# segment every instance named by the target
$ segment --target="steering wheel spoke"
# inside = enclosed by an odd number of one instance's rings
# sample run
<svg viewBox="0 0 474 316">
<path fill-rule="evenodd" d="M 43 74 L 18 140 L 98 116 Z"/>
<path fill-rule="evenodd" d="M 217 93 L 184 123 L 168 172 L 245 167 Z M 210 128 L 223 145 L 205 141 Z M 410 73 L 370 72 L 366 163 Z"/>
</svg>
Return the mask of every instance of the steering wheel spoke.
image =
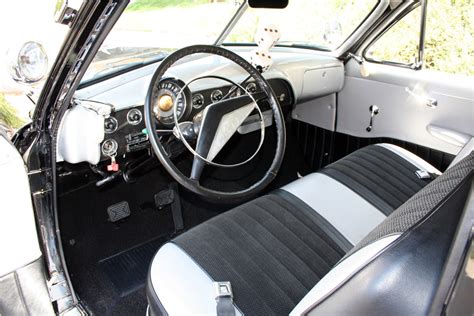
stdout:
<svg viewBox="0 0 474 316">
<path fill-rule="evenodd" d="M 259 101 L 267 100 L 268 98 L 267 94 L 265 92 L 261 91 L 253 93 L 251 93 L 251 94 L 253 98 L 254 98 L 256 102 L 261 102 Z"/>
<path fill-rule="evenodd" d="M 191 169 L 190 179 L 198 182 L 199 184 L 199 182 L 205 166 L 206 166 L 206 164 L 203 160 L 196 156 L 193 158 L 192 171 Z"/>
</svg>

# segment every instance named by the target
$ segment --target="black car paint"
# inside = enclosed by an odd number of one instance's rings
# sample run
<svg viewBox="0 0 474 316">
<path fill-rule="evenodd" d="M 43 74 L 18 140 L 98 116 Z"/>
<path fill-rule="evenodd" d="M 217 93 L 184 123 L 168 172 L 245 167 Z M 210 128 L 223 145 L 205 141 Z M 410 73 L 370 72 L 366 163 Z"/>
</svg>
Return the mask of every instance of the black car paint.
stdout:
<svg viewBox="0 0 474 316">
<path fill-rule="evenodd" d="M 52 286 L 59 285 L 62 289 L 59 296 L 52 298 L 57 313 L 61 313 L 76 306 L 82 311 L 73 289 L 67 270 L 61 245 L 61 238 L 57 218 L 56 167 L 56 138 L 61 119 L 70 104 L 73 94 L 88 66 L 97 52 L 101 44 L 127 5 L 129 1 L 125 0 L 96 1 L 86 0 L 82 4 L 46 81 L 37 103 L 31 124 L 20 131 L 19 135 L 14 138 L 15 145 L 24 152 L 29 177 L 34 209 L 36 214 L 37 224 L 46 266 L 46 277 Z"/>
</svg>

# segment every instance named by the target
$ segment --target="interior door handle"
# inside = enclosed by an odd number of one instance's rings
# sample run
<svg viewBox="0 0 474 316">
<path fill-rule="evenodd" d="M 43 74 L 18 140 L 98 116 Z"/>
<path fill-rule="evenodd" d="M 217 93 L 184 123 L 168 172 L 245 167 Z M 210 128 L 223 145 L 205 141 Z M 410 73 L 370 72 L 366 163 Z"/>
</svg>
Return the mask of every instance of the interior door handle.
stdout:
<svg viewBox="0 0 474 316">
<path fill-rule="evenodd" d="M 463 147 L 471 138 L 472 136 L 462 133 L 445 128 L 438 126 L 432 125 L 428 125 L 427 127 L 427 131 L 433 136 L 441 140 L 451 144 L 459 147 Z"/>
<path fill-rule="evenodd" d="M 367 132 L 371 132 L 373 128 L 374 118 L 379 112 L 379 107 L 376 105 L 371 105 L 369 106 L 370 118 L 369 125 L 366 129 Z"/>
</svg>

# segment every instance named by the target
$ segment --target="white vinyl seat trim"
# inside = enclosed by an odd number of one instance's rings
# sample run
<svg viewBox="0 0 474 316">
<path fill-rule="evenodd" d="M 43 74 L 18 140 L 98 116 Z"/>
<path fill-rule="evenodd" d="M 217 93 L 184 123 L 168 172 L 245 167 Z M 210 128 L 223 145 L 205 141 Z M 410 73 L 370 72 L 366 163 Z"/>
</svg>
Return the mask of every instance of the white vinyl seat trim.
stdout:
<svg viewBox="0 0 474 316">
<path fill-rule="evenodd" d="M 313 173 L 291 183 L 283 187 L 282 189 L 294 195 L 304 202 L 325 219 L 332 225 L 353 245 L 357 243 L 361 240 L 380 223 L 387 217 L 383 213 L 356 193 L 341 183 L 323 174 L 317 173 Z"/>
<path fill-rule="evenodd" d="M 385 237 L 370 244 L 357 251 L 339 263 L 310 290 L 290 313 L 290 316 L 303 315 L 309 312 L 316 304 L 349 278 L 354 273 L 364 266 L 381 251 L 396 240 L 401 235 L 399 234 Z"/>
<path fill-rule="evenodd" d="M 159 249 L 152 262 L 150 270 L 150 278 L 152 287 L 168 315 L 216 315 L 216 303 L 213 281 L 207 273 L 184 251 L 179 247 L 172 243 L 167 243 Z M 235 309 L 236 315 L 241 315 L 239 310 Z"/>
</svg>

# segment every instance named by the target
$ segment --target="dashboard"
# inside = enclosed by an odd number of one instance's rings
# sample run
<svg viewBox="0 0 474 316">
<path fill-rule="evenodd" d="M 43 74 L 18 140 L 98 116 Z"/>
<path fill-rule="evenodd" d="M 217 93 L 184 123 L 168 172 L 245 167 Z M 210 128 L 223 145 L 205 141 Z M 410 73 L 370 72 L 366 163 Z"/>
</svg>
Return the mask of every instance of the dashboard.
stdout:
<svg viewBox="0 0 474 316">
<path fill-rule="evenodd" d="M 172 129 L 174 125 L 173 106 L 176 105 L 176 111 L 179 122 L 192 121 L 193 117 L 202 111 L 211 104 L 219 101 L 230 92 L 230 96 L 238 96 L 244 93 L 240 88 L 234 88 L 231 84 L 192 92 L 189 88 L 183 89 L 185 85 L 183 81 L 175 78 L 166 78 L 156 83 L 157 97 L 153 105 L 153 111 L 158 123 L 157 129 Z M 143 105 L 136 105 L 128 108 L 113 110 L 109 116 L 104 119 L 104 139 L 100 146 L 101 150 L 101 160 L 109 159 L 113 156 L 120 157 L 129 153 L 135 152 L 149 147 L 148 136 L 144 122 Z M 268 81 L 283 109 L 289 111 L 294 101 L 289 83 L 282 79 L 271 79 Z M 261 91 L 255 82 L 250 81 L 243 85 L 248 92 L 254 94 Z M 265 103 L 261 102 L 260 107 L 264 111 L 269 109 Z M 253 118 L 249 117 L 249 123 Z"/>
<path fill-rule="evenodd" d="M 119 157 L 148 148 L 149 144 L 144 123 L 143 105 L 154 73 L 160 63 L 155 63 L 119 75 L 100 82 L 81 87 L 75 92 L 75 99 L 109 105 L 111 109 L 108 115 L 98 115 L 86 110 L 80 110 L 81 106 L 72 106 L 69 115 L 65 115 L 59 132 L 58 143 L 58 161 L 65 161 L 70 163 L 87 162 L 93 165 L 112 156 Z M 335 114 L 335 93 L 341 90 L 344 84 L 344 64 L 336 58 L 310 50 L 287 48 L 272 48 L 273 67 L 263 74 L 272 88 L 283 110 L 290 112 L 293 118 L 304 120 L 310 117 L 319 119 L 329 126 L 334 126 Z M 213 56 L 201 56 L 174 66 L 167 71 L 165 78 L 159 82 L 154 83 L 157 97 L 153 104 L 153 110 L 158 122 L 158 129 L 171 130 L 174 125 L 173 107 L 176 103 L 176 113 L 180 122 L 191 120 L 208 105 L 218 101 L 228 94 L 232 86 L 229 82 L 211 83 L 201 82 L 184 87 L 184 82 L 191 82 L 194 78 L 206 76 L 223 77 L 237 83 L 243 83 L 247 76 L 240 67 L 227 60 Z M 233 47 L 233 51 L 248 60 L 253 47 Z M 259 87 L 253 82 L 246 82 L 242 88 L 252 93 L 258 93 Z M 273 120 L 263 101 L 261 105 L 266 126 Z M 241 134 L 252 132 L 256 118 L 251 115 L 249 124 L 250 128 L 238 128 Z M 232 93 L 239 94 L 244 93 L 238 89 Z M 300 114 L 310 111 L 312 115 Z M 303 108 L 306 112 L 297 112 Z"/>
</svg>

